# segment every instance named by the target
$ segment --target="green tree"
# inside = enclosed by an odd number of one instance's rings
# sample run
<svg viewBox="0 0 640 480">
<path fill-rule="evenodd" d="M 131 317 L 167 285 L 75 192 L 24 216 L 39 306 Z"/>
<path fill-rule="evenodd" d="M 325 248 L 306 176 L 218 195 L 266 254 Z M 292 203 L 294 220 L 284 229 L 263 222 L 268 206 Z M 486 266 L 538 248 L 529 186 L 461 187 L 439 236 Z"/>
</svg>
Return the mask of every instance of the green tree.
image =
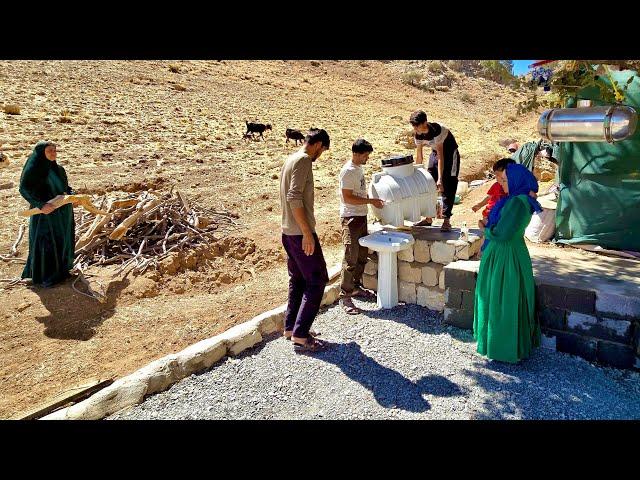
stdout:
<svg viewBox="0 0 640 480">
<path fill-rule="evenodd" d="M 636 60 L 567 60 L 556 62 L 552 68 L 553 73 L 550 84 L 551 93 L 542 98 L 538 97 L 536 85 L 531 84 L 529 97 L 518 105 L 518 113 L 524 113 L 536 110 L 540 107 L 551 108 L 564 107 L 568 99 L 572 98 L 580 90 L 586 87 L 594 86 L 598 88 L 603 100 L 610 103 L 623 103 L 628 86 L 637 76 L 631 76 L 627 85 L 618 85 L 611 77 L 610 71 L 612 67 L 633 70 L 637 72 L 640 70 L 640 61 Z M 607 81 L 603 81 L 606 77 Z"/>
<path fill-rule="evenodd" d="M 512 76 L 513 74 L 513 60 L 500 60 L 500 62 L 507 70 Z"/>
</svg>

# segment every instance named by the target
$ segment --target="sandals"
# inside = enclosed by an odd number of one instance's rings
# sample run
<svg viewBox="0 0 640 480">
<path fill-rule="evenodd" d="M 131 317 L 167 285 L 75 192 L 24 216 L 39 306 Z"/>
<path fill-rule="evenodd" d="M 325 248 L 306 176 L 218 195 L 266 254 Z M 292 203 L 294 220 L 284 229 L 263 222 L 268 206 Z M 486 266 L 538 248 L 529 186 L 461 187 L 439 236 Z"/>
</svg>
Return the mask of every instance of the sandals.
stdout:
<svg viewBox="0 0 640 480">
<path fill-rule="evenodd" d="M 354 305 L 352 300 L 349 296 L 340 300 L 340 304 L 343 308 L 344 312 L 350 315 L 356 315 L 362 313 L 362 312 L 359 308 Z"/>
<path fill-rule="evenodd" d="M 414 223 L 413 227 L 418 226 L 432 226 L 432 221 L 429 221 L 425 219 L 418 222 Z"/>
<path fill-rule="evenodd" d="M 376 299 L 376 295 L 369 291 L 364 289 L 361 287 L 356 287 L 353 292 L 351 296 L 354 297 L 362 298 L 367 299 Z"/>
<path fill-rule="evenodd" d="M 284 331 L 283 336 L 284 336 L 286 340 L 291 340 L 292 335 L 292 331 Z M 317 332 L 310 330 L 309 333 L 310 336 L 315 338 L 321 335 L 321 332 Z"/>
<path fill-rule="evenodd" d="M 326 345 L 312 336 L 309 336 L 304 344 L 294 343 L 294 352 L 316 352 L 324 350 L 326 347 Z"/>
</svg>

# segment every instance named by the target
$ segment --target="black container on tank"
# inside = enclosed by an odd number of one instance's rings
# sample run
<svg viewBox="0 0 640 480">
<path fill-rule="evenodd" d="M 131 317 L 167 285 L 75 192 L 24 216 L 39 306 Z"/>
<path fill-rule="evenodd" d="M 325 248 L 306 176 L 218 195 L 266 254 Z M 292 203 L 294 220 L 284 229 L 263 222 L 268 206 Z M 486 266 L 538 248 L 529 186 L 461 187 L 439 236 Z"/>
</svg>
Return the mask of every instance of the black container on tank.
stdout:
<svg viewBox="0 0 640 480">
<path fill-rule="evenodd" d="M 396 156 L 381 160 L 382 167 L 393 167 L 410 164 L 414 162 L 413 155 L 401 156 Z"/>
</svg>

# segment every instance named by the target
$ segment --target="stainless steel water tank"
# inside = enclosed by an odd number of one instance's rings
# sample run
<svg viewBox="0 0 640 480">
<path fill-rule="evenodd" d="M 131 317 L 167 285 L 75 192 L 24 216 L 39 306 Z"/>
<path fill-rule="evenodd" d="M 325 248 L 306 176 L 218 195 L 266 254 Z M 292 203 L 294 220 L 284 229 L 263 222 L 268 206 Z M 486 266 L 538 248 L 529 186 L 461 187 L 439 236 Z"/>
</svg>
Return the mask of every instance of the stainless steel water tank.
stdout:
<svg viewBox="0 0 640 480">
<path fill-rule="evenodd" d="M 633 135 L 637 124 L 637 113 L 633 108 L 623 105 L 614 105 L 610 106 L 603 106 L 583 108 L 570 108 L 545 110 L 538 121 L 538 130 L 541 136 L 551 141 L 558 142 L 606 142 L 611 143 L 623 140 Z"/>
</svg>

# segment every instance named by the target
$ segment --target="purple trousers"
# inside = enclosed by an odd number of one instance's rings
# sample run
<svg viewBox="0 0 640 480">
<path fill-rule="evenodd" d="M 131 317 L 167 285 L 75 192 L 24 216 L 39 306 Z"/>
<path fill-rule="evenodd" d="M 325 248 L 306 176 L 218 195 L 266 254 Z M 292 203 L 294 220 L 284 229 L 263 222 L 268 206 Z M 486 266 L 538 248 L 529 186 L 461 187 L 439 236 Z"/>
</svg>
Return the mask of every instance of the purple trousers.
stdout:
<svg viewBox="0 0 640 480">
<path fill-rule="evenodd" d="M 314 253 L 310 256 L 306 255 L 302 248 L 302 235 L 282 235 L 282 242 L 288 257 L 289 286 L 288 305 L 285 317 L 285 331 L 293 331 L 293 336 L 300 338 L 307 338 L 312 324 L 319 310 L 325 287 L 328 282 L 328 275 L 325 261 L 318 237 L 314 232 L 315 246 Z"/>
</svg>

